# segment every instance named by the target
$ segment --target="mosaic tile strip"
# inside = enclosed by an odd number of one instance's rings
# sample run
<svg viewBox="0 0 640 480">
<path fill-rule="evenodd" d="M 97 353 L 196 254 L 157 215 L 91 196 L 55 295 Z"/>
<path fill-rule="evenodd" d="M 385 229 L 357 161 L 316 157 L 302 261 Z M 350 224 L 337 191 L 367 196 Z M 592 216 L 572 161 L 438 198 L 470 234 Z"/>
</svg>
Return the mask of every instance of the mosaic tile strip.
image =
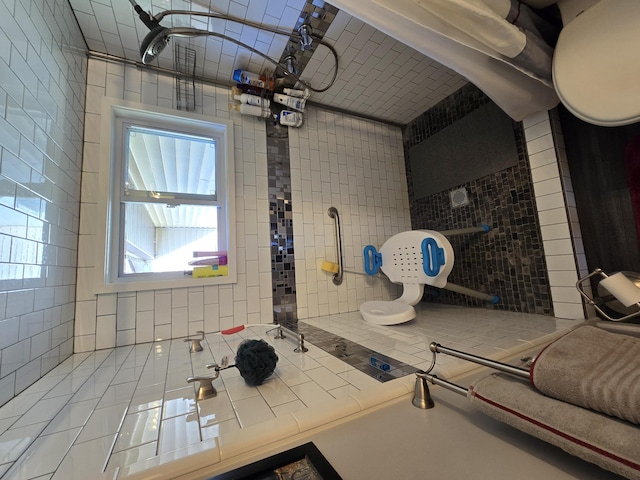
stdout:
<svg viewBox="0 0 640 480">
<path fill-rule="evenodd" d="M 274 323 L 297 321 L 296 300 L 295 265 L 293 238 L 292 203 L 288 132 L 288 128 L 267 121 L 267 152 L 270 230 Z"/>
<path fill-rule="evenodd" d="M 522 124 L 514 121 L 513 126 L 519 158 L 518 165 L 459 186 L 467 188 L 469 205 L 452 208 L 449 190 L 419 199 L 415 199 L 408 153 L 410 148 L 455 122 L 491 100 L 475 86 L 469 84 L 417 118 L 403 130 L 403 134 L 412 225 L 412 229 L 430 229 L 439 231 L 470 227 L 485 223 L 495 228 L 487 234 L 457 236 L 450 239 L 456 256 L 456 263 L 448 280 L 452 283 L 502 297 L 498 305 L 489 305 L 482 301 L 444 290 L 427 289 L 425 299 L 449 304 L 552 315 L 551 297 L 527 153 Z"/>
<path fill-rule="evenodd" d="M 413 374 L 419 370 L 412 366 L 335 334 L 303 322 L 295 323 L 283 323 L 282 326 L 294 332 L 303 334 L 306 341 L 350 365 L 380 382 L 384 382 Z"/>
</svg>

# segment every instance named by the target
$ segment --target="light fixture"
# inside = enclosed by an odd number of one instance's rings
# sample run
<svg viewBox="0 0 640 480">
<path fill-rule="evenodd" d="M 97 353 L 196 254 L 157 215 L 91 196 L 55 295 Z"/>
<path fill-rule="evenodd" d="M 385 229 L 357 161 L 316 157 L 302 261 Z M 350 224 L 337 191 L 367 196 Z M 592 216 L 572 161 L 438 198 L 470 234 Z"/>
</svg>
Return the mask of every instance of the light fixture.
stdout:
<svg viewBox="0 0 640 480">
<path fill-rule="evenodd" d="M 322 40 L 318 39 L 318 43 L 328 48 L 334 56 L 335 66 L 333 76 L 329 84 L 320 89 L 314 88 L 304 81 L 300 79 L 296 71 L 296 59 L 291 53 L 284 58 L 285 66 L 253 47 L 243 43 L 236 39 L 217 32 L 187 27 L 172 27 L 168 28 L 161 26 L 159 22 L 167 15 L 179 15 L 202 16 L 221 19 L 235 22 L 299 40 L 302 50 L 310 49 L 313 40 L 311 27 L 307 24 L 302 25 L 298 30 L 298 34 L 218 13 L 192 11 L 188 10 L 166 10 L 153 16 L 146 12 L 133 0 L 129 0 L 141 20 L 150 30 L 141 43 L 140 50 L 141 59 L 143 64 L 148 64 L 156 59 L 168 44 L 172 37 L 190 37 L 211 36 L 230 41 L 260 56 L 274 65 L 281 70 L 284 76 L 290 76 L 309 90 L 320 93 L 329 89 L 335 81 L 338 71 L 338 56 L 336 50 L 330 45 Z"/>
</svg>

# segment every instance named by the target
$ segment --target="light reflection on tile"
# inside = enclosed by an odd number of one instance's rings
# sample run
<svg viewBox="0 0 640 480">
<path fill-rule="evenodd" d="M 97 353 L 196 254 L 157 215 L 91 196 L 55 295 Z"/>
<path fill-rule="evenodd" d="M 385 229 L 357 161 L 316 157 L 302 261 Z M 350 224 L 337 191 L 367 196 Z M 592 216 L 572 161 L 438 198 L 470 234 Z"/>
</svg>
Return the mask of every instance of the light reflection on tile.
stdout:
<svg viewBox="0 0 640 480">
<path fill-rule="evenodd" d="M 117 452 L 139 446 L 147 443 L 154 442 L 158 439 L 158 433 L 160 429 L 161 407 L 152 409 L 127 415 L 119 431 L 118 438 L 114 447 L 113 451 Z"/>
<path fill-rule="evenodd" d="M 131 448 L 118 452 L 112 454 L 107 465 L 107 469 L 114 469 L 117 467 L 121 467 L 151 458 L 156 456 L 157 446 L 157 442 L 152 442 L 140 446 Z"/>
<path fill-rule="evenodd" d="M 218 423 L 204 427 L 201 427 L 201 433 L 203 441 L 218 437 L 230 432 L 240 429 L 241 427 L 235 415 L 234 418 Z"/>
<path fill-rule="evenodd" d="M 195 412 L 196 408 L 196 402 L 193 388 L 189 387 L 178 390 L 173 390 L 165 394 L 162 419 L 166 419 L 190 413 Z"/>
<path fill-rule="evenodd" d="M 76 428 L 71 430 L 40 436 L 14 464 L 11 469 L 9 475 L 14 478 L 19 479 L 31 479 L 46 474 L 55 472 L 58 466 L 71 447 L 81 428 Z"/>
<path fill-rule="evenodd" d="M 158 455 L 173 451 L 177 449 L 201 441 L 200 430 L 198 423 L 198 416 L 194 414 L 181 415 L 183 416 L 174 417 L 163 420 L 158 445 Z"/>
<path fill-rule="evenodd" d="M 44 422 L 37 424 L 32 424 L 21 428 L 9 429 L 0 436 L 0 464 L 16 461 L 22 455 L 32 442 L 36 440 L 47 424 Z"/>
</svg>

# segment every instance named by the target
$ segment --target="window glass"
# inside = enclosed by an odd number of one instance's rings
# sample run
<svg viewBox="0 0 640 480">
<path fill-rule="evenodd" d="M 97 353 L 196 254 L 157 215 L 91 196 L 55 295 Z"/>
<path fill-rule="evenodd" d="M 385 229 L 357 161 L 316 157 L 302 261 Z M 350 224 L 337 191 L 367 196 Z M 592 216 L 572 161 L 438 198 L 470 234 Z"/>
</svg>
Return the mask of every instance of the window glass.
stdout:
<svg viewBox="0 0 640 480">
<path fill-rule="evenodd" d="M 128 103 L 124 105 L 109 104 L 110 115 L 103 115 L 106 137 L 111 139 L 100 170 L 101 201 L 105 201 L 104 220 L 104 255 L 98 249 L 96 256 L 105 267 L 99 273 L 102 279 L 96 287 L 99 292 L 171 288 L 182 285 L 236 282 L 233 210 L 233 187 L 234 183 L 232 125 L 229 121 L 213 121 L 206 117 L 139 105 L 138 109 Z"/>
</svg>

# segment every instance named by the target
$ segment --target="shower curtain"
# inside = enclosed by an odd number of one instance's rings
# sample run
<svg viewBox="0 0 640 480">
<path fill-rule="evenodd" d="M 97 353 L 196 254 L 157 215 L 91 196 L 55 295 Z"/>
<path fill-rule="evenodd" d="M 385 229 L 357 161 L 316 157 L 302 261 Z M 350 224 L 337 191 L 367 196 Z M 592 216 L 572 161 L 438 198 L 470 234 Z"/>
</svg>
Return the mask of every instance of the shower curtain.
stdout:
<svg viewBox="0 0 640 480">
<path fill-rule="evenodd" d="M 546 35 L 548 25 L 541 24 L 534 12 L 517 0 L 397 0 L 333 0 L 332 4 L 457 72 L 476 85 L 513 119 L 519 121 L 536 112 L 549 110 L 557 105 L 559 101 L 551 82 L 551 62 L 553 50 Z"/>
</svg>

